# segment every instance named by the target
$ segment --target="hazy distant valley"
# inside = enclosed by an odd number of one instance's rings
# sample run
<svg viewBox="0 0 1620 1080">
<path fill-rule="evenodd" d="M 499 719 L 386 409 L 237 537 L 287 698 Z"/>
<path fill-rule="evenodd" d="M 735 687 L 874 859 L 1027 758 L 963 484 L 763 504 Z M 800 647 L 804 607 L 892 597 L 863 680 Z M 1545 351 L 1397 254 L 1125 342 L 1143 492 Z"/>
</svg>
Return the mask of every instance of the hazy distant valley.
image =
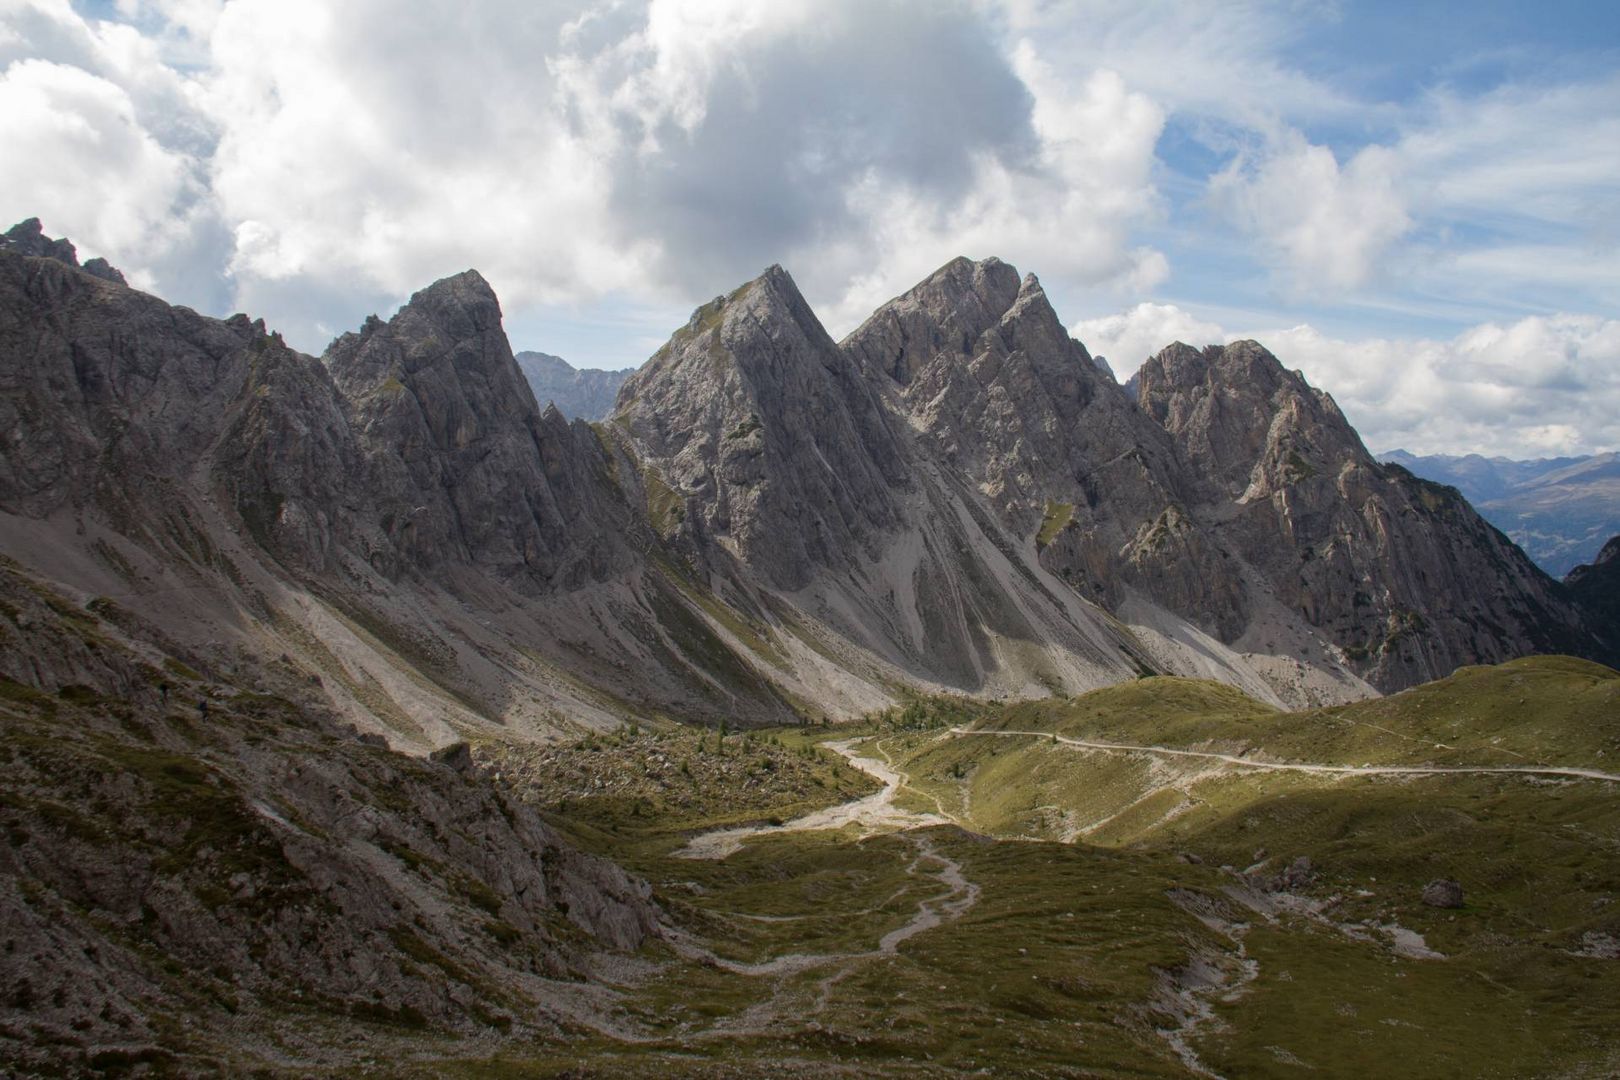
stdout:
<svg viewBox="0 0 1620 1080">
<path fill-rule="evenodd" d="M 1166 342 L 1126 392 L 1064 328 L 1038 280 L 996 259 L 950 261 L 835 342 L 780 266 L 704 305 L 635 373 L 576 372 L 548 355 L 511 352 L 495 292 L 474 270 L 440 281 L 309 357 L 247 314 L 216 321 L 138 291 L 30 222 L 0 243 L 0 755 L 1 1058 L 17 1075 L 822 1076 L 1605 1076 L 1620 1068 L 1620 672 L 1620 542 L 1556 581 L 1451 487 L 1373 459 L 1334 401 L 1255 341 L 1202 349 Z M 1536 481 L 1561 492 L 1595 458 Z"/>
</svg>

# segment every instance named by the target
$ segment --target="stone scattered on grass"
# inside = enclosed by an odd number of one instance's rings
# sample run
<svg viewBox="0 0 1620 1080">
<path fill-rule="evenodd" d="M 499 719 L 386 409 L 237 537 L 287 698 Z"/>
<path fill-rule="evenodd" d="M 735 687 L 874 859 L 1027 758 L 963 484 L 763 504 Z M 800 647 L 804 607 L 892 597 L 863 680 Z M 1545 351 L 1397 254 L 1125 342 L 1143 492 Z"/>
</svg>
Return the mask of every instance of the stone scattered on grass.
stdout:
<svg viewBox="0 0 1620 1080">
<path fill-rule="evenodd" d="M 1456 909 L 1464 906 L 1464 895 L 1462 887 L 1457 881 L 1449 879 L 1435 879 L 1427 884 L 1422 891 L 1422 903 L 1432 907 L 1446 909 Z"/>
</svg>

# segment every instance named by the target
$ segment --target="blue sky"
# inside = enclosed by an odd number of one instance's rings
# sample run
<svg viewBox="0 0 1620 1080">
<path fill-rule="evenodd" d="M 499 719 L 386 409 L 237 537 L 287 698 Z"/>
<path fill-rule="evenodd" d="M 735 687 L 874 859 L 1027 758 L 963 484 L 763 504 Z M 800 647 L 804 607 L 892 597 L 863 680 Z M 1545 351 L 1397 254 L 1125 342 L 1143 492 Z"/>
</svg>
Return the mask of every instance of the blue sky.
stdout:
<svg viewBox="0 0 1620 1080">
<path fill-rule="evenodd" d="M 700 303 L 777 262 L 787 266 L 835 336 L 952 256 L 999 256 L 1037 275 L 1077 336 L 1124 375 L 1173 338 L 1201 344 L 1254 335 L 1336 397 L 1374 449 L 1549 455 L 1620 448 L 1620 5 L 1175 2 L 1171 0 L 625 0 L 597 4 L 424 0 L 405 9 L 377 0 L 0 0 L 0 217 L 41 216 L 49 230 L 121 265 L 138 285 L 215 315 L 249 310 L 310 351 L 439 277 L 476 266 L 499 291 L 514 346 L 556 353 L 584 367 L 638 365 Z"/>
</svg>

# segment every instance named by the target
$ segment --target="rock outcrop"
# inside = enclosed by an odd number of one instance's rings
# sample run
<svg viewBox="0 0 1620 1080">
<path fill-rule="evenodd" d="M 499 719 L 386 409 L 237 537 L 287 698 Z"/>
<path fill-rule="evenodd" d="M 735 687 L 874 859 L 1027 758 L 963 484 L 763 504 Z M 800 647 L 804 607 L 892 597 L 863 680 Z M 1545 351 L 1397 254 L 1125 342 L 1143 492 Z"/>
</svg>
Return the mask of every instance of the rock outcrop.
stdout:
<svg viewBox="0 0 1620 1080">
<path fill-rule="evenodd" d="M 529 807 L 509 797 L 459 757 L 435 761 L 394 753 L 334 719 L 289 664 L 242 659 L 232 670 L 197 671 L 177 655 L 163 655 L 137 614 L 104 597 L 87 605 L 13 565 L 0 566 L 0 716 L 7 732 L 0 818 L 8 841 L 0 850 L 0 1058 L 23 1073 L 93 1074 L 120 1062 L 163 1063 L 179 1073 L 214 1072 L 198 1051 L 254 1062 L 272 1042 L 278 1055 L 319 1054 L 331 1044 L 321 1025 L 282 1027 L 274 1018 L 290 1007 L 402 1032 L 429 1028 L 473 1037 L 492 1028 L 549 1035 L 592 1005 L 582 978 L 602 954 L 634 950 L 663 931 L 646 883 L 569 845 Z"/>
<path fill-rule="evenodd" d="M 1448 879 L 1434 879 L 1424 886 L 1421 895 L 1422 902 L 1427 906 L 1444 909 L 1459 909 L 1464 907 L 1464 890 L 1458 881 Z"/>
<path fill-rule="evenodd" d="M 0 540 L 42 572 L 90 593 L 120 594 L 186 648 L 290 656 L 353 723 L 426 751 L 490 722 L 528 733 L 658 711 L 708 722 L 855 714 L 891 702 L 897 685 L 995 696 L 1077 691 L 1152 671 L 1218 677 L 1282 705 L 1339 700 L 1408 685 L 1466 663 L 1552 649 L 1602 654 L 1592 620 L 1453 494 L 1372 461 L 1333 404 L 1252 342 L 1201 352 L 1175 345 L 1147 364 L 1129 395 L 1066 331 L 1037 280 L 997 260 L 954 260 L 835 344 L 780 267 L 705 306 L 622 388 L 611 422 L 593 425 L 539 406 L 505 337 L 494 292 L 471 270 L 422 289 L 388 321 L 373 317 L 311 359 L 244 314 L 216 321 L 89 274 L 34 222 L 16 228 L 0 253 L 0 421 L 11 438 L 0 457 Z"/>
<path fill-rule="evenodd" d="M 93 257 L 80 267 L 75 246 L 65 238 L 52 239 L 46 236 L 39 218 L 30 218 L 16 225 L 0 236 L 0 249 L 22 255 L 51 259 L 78 268 L 95 277 L 120 285 L 126 285 L 124 275 L 101 257 Z"/>
<path fill-rule="evenodd" d="M 1357 672 L 1382 689 L 1393 690 L 1442 676 L 1464 664 L 1539 652 L 1577 652 L 1594 646 L 1583 615 L 1517 547 L 1480 517 L 1455 490 L 1419 480 L 1399 467 L 1374 461 L 1329 395 L 1311 387 L 1255 341 L 1198 350 L 1176 343 L 1148 361 L 1139 375 L 1139 405 L 1169 432 L 1196 485 L 1197 513 L 1223 547 L 1241 559 L 1286 612 L 1295 613 L 1342 653 Z M 1244 633 L 1267 634 L 1273 628 L 1252 618 Z"/>
<path fill-rule="evenodd" d="M 542 414 L 509 349 L 494 291 L 475 271 L 468 271 L 420 291 L 387 323 L 373 318 L 358 332 L 340 336 L 322 358 L 347 408 L 365 469 L 360 489 L 368 493 L 379 524 L 400 556 L 423 574 L 439 573 L 448 562 L 474 566 L 531 594 L 602 579 L 629 565 L 624 537 L 631 516 L 601 479 L 608 469 L 606 454 L 588 424 L 567 422 L 554 408 Z"/>
<path fill-rule="evenodd" d="M 776 588 L 791 591 L 806 587 L 818 571 L 846 571 L 877 554 L 876 539 L 900 523 L 900 499 L 909 479 L 892 421 L 871 388 L 842 356 L 784 270 L 774 266 L 758 279 L 699 309 L 686 326 L 622 387 L 613 421 L 634 439 L 658 485 L 654 510 L 658 530 L 698 554 L 710 537 L 724 537 L 742 564 Z"/>
<path fill-rule="evenodd" d="M 1601 626 L 1609 628 L 1616 636 L 1620 636 L 1620 536 L 1615 536 L 1607 542 L 1592 563 L 1576 567 L 1564 578 L 1564 583 L 1578 604 L 1585 608 Z"/>
</svg>

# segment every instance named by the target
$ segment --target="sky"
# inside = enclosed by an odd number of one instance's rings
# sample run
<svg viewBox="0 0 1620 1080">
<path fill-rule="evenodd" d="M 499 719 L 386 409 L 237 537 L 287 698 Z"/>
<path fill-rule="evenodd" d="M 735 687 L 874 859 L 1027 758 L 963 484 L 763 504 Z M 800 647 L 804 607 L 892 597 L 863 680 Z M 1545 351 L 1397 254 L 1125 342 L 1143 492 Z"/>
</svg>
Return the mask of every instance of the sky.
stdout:
<svg viewBox="0 0 1620 1080">
<path fill-rule="evenodd" d="M 700 304 L 780 262 L 836 337 L 951 258 L 998 256 L 1039 277 L 1071 332 L 1124 377 L 1173 339 L 1200 346 L 1252 336 L 1335 398 L 1371 448 L 1533 457 L 1620 450 L 1620 3 L 1373 3 L 1116 0 L 629 0 L 589 4 L 518 0 L 0 0 L 0 225 L 30 217 L 124 270 L 134 285 L 212 315 L 249 311 L 310 353 L 440 277 L 476 267 L 498 291 L 514 348 L 549 351 L 585 368 L 637 366 Z"/>
</svg>

